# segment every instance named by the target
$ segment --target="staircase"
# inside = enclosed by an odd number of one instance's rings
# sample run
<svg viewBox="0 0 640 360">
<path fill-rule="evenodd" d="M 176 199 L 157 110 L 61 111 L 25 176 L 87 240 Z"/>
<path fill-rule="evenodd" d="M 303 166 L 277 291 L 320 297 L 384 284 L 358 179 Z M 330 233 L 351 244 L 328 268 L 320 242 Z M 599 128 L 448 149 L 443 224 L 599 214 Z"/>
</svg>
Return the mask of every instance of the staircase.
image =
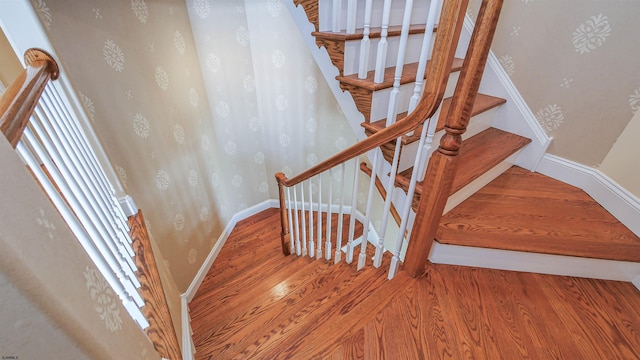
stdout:
<svg viewBox="0 0 640 360">
<path fill-rule="evenodd" d="M 593 259 L 613 260 L 639 273 L 640 251 L 640 239 L 613 219 L 605 221 L 606 225 L 593 227 L 595 219 L 607 218 L 607 212 L 590 204 L 585 214 L 580 207 L 571 209 L 570 201 L 551 202 L 556 211 L 576 214 L 570 218 L 588 229 L 582 234 L 569 231 L 563 234 L 554 234 L 559 222 L 549 221 L 544 227 L 531 219 L 534 209 L 545 208 L 545 201 L 535 196 L 516 202 L 510 196 L 513 179 L 522 179 L 530 188 L 550 186 L 557 189 L 553 179 L 523 170 L 534 168 L 551 140 L 539 137 L 540 130 L 531 124 L 512 124 L 509 118 L 521 99 L 515 98 L 503 89 L 480 86 L 485 92 L 478 92 L 468 108 L 470 120 L 454 165 L 457 169 L 447 191 L 442 220 L 427 236 L 436 240 L 433 248 L 423 248 L 433 261 L 456 263 L 465 262 L 454 255 L 457 248 L 474 249 L 495 249 L 509 252 L 551 254 L 560 262 L 578 257 Z M 407 17 L 405 2 L 395 0 L 388 22 L 374 23 L 367 14 L 384 14 L 382 1 L 376 2 L 371 10 L 366 10 L 366 2 L 346 1 L 294 0 L 290 9 L 295 19 L 303 9 L 307 21 L 313 25 L 311 29 L 299 20 L 304 37 L 309 30 L 317 48 L 311 50 L 359 139 L 363 140 L 381 132 L 410 113 L 413 107 L 411 98 L 416 84 L 424 81 L 415 49 L 429 31 L 423 15 L 431 5 L 429 1 L 413 1 L 412 23 L 402 31 L 402 13 Z M 376 186 L 385 203 L 384 213 L 390 213 L 398 224 L 400 233 L 411 231 L 416 219 L 426 217 L 420 205 L 425 187 L 423 162 L 431 156 L 445 134 L 444 130 L 463 63 L 470 30 L 465 29 L 449 70 L 449 76 L 442 103 L 430 122 L 425 122 L 396 140 L 387 141 L 379 147 L 382 165 L 376 163 L 375 151 L 369 153 L 370 161 L 360 167 L 367 174 L 376 174 L 369 188 Z M 396 247 L 396 258 L 403 258 L 407 247 L 384 238 L 377 245 L 393 253 Z M 381 56 L 374 56 L 376 47 L 386 37 L 388 48 L 384 69 L 377 69 Z M 481 206 L 484 186 L 495 191 L 493 207 Z M 397 70 L 399 55 L 391 50 L 401 48 L 404 40 L 407 45 L 401 76 Z M 365 233 L 379 231 L 376 237 L 385 238 L 385 229 L 368 229 L 369 204 L 364 213 Z M 557 197 L 573 199 L 574 187 L 558 189 Z M 399 209 L 412 208 L 403 226 Z M 515 232 L 513 241 L 504 241 L 503 231 Z M 613 236 L 620 248 L 614 251 L 608 250 Z M 576 200 L 585 206 L 590 198 L 582 191 L 583 198 Z M 584 236 L 591 232 L 604 232 L 610 236 Z M 509 268 L 514 265 L 479 264 L 483 266 Z M 366 56 L 364 45 L 368 40 L 371 54 Z M 353 255 L 353 249 L 347 248 L 347 262 Z M 418 263 L 415 275 L 424 267 L 424 263 Z M 498 217 L 512 222 L 505 224 L 496 221 Z M 376 245 L 376 241 L 366 237 L 362 240 Z M 433 133 L 423 130 L 423 126 L 433 127 Z M 429 133 L 426 141 L 420 142 L 423 133 Z M 393 277 L 394 266 L 392 261 L 389 278 Z M 361 64 L 364 58 L 369 58 L 363 68 Z M 512 218 L 501 208 L 512 212 Z M 437 25 L 434 29 L 437 38 L 439 29 Z M 489 77 L 496 77 L 489 68 Z M 393 189 L 384 186 L 393 183 Z M 581 241 L 570 242 L 575 237 Z M 392 194 L 388 202 L 386 194 Z M 422 161 L 415 161 L 417 155 Z M 526 204 L 537 201 L 536 205 Z"/>
</svg>

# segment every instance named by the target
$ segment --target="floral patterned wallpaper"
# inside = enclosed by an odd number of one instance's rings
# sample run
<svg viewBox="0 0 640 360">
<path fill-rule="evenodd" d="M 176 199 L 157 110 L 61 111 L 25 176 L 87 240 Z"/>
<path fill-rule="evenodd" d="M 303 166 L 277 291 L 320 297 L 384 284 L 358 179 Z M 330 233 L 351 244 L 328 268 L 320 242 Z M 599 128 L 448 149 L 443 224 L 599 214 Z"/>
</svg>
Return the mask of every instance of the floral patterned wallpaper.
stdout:
<svg viewBox="0 0 640 360">
<path fill-rule="evenodd" d="M 180 291 L 186 289 L 211 247 L 211 239 L 217 237 L 225 225 L 218 213 L 216 195 L 210 185 L 212 173 L 220 166 L 214 159 L 218 158 L 215 135 L 185 4 L 181 1 L 148 2 L 135 0 L 112 3 L 96 0 L 79 2 L 60 0 L 33 0 L 33 5 L 46 29 L 63 66 L 85 106 L 88 115 L 124 187 L 144 213 L 151 234 Z"/>
<path fill-rule="evenodd" d="M 640 25 L 637 20 L 640 13 L 640 2 L 632 0 L 604 1 L 600 0 L 571 0 L 567 1 L 535 0 L 505 0 L 492 49 L 544 129 L 554 139 L 548 152 L 590 166 L 596 166 L 601 163 L 634 114 L 640 107 L 640 47 L 636 46 Z M 473 18 L 476 14 L 481 0 L 472 0 L 469 11 Z"/>
<path fill-rule="evenodd" d="M 107 357 L 118 359 L 155 359 L 159 358 L 147 336 L 128 314 L 117 294 L 109 285 L 45 194 L 41 191 L 17 153 L 2 135 L 0 141 L 0 186 L 3 190 L 0 194 L 0 313 L 0 355 L 6 359 L 102 359 Z"/>
<path fill-rule="evenodd" d="M 180 291 L 185 291 L 225 226 L 234 214 L 266 200 L 278 198 L 274 175 L 278 170 L 292 175 L 350 145 L 355 139 L 281 0 L 255 1 L 172 0 L 160 2 L 132 0 L 108 4 L 102 1 L 32 0 L 62 62 L 126 190 L 144 212 L 151 233 Z"/>
</svg>

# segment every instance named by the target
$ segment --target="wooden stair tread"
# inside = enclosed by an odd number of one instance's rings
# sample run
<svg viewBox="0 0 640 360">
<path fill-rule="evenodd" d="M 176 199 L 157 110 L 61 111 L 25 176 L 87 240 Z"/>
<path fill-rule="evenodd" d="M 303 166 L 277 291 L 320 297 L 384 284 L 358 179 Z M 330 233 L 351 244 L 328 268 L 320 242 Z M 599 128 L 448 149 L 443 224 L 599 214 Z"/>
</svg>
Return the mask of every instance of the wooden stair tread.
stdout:
<svg viewBox="0 0 640 360">
<path fill-rule="evenodd" d="M 484 94 L 478 93 L 475 100 L 471 113 L 471 117 L 475 116 L 505 103 L 506 103 L 506 99 Z M 445 124 L 447 115 L 452 101 L 451 97 L 444 99 L 441 105 L 440 113 L 437 126 L 435 131 L 439 131 L 443 129 Z"/>
<path fill-rule="evenodd" d="M 338 32 L 334 32 L 318 31 L 312 32 L 312 36 L 322 39 L 342 41 L 361 40 L 364 35 L 364 29 L 359 27 L 354 34 L 347 34 L 345 30 Z M 409 30 L 409 34 L 420 34 L 425 32 L 426 24 L 411 24 Z M 388 26 L 388 37 L 400 36 L 402 27 L 401 25 Z M 369 37 L 370 39 L 381 38 L 382 27 L 371 27 Z"/>
<path fill-rule="evenodd" d="M 385 68 L 384 78 L 382 83 L 375 83 L 374 80 L 375 70 L 368 71 L 366 79 L 359 79 L 358 74 L 354 74 L 343 76 L 337 76 L 336 78 L 339 82 L 372 91 L 376 91 L 393 87 L 396 66 Z M 400 81 L 401 85 L 415 81 L 419 62 L 405 64 L 403 67 L 403 72 Z M 452 73 L 460 70 L 464 60 L 460 58 L 454 58 L 451 70 Z"/>
<path fill-rule="evenodd" d="M 451 188 L 451 194 L 456 192 L 480 176 L 529 143 L 531 140 L 518 135 L 507 132 L 494 128 L 489 128 L 470 138 L 464 141 L 460 150 L 456 175 Z M 407 189 L 413 168 L 412 167 L 398 174 L 396 183 L 402 188 Z M 418 198 L 422 191 L 422 184 L 420 181 L 416 187 L 415 192 Z"/>
<path fill-rule="evenodd" d="M 507 171 L 445 215 L 442 219 L 437 239 L 440 243 L 447 244 L 561 255 L 635 262 L 640 262 L 640 239 L 636 236 L 582 190 L 545 176 L 516 167 Z"/>
</svg>

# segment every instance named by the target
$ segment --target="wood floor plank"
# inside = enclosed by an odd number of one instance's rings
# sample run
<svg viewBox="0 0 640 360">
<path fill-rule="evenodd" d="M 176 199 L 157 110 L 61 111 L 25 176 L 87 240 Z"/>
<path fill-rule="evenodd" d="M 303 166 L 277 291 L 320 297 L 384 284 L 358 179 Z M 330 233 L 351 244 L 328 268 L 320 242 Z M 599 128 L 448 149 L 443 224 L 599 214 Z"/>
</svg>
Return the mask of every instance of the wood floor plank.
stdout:
<svg viewBox="0 0 640 360">
<path fill-rule="evenodd" d="M 447 287 L 440 271 L 437 270 L 438 265 L 428 264 L 425 274 L 421 283 L 416 284 L 416 295 L 420 300 L 420 310 L 423 314 L 423 319 L 421 325 L 422 329 L 423 342 L 425 342 L 424 348 L 428 349 L 429 359 L 461 359 L 462 355 L 457 346 L 453 346 L 457 341 L 457 331 L 450 321 L 446 321 L 446 317 L 449 313 L 447 308 L 443 301 L 446 301 L 442 293 Z"/>
<path fill-rule="evenodd" d="M 240 228 L 233 231 L 220 256 L 249 257 L 257 266 L 224 271 L 217 266 L 243 263 L 237 259 L 221 259 L 216 262 L 190 305 L 197 359 L 538 359 L 632 359 L 640 357 L 640 293 L 633 285 L 626 283 L 443 265 L 428 264 L 425 276 L 413 279 L 401 270 L 392 281 L 386 280 L 386 269 L 367 267 L 358 273 L 352 264 L 332 264 L 322 260 L 280 255 L 279 232 L 253 232 Z M 267 227 L 269 222 L 279 223 L 278 213 L 241 225 L 253 227 Z M 235 250 L 270 243 L 263 254 L 253 254 L 248 251 L 227 251 L 227 246 Z M 220 282 L 217 275 L 230 280 Z M 239 248 L 232 238 L 243 243 Z"/>
</svg>

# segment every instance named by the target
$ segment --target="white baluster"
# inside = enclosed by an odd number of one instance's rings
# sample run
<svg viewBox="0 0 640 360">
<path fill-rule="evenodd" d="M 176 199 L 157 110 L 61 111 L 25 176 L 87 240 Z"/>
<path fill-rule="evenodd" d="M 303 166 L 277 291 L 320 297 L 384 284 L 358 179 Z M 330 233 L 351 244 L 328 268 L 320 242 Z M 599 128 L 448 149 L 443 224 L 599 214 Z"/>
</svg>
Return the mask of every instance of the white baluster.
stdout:
<svg viewBox="0 0 640 360">
<path fill-rule="evenodd" d="M 85 216 L 82 223 L 97 232 L 91 236 L 102 240 L 109 250 L 118 260 L 121 266 L 120 272 L 138 287 L 140 283 L 133 272 L 137 269 L 134 262 L 122 245 L 116 240 L 117 238 L 100 208 L 100 204 L 93 196 L 82 174 L 77 167 L 77 160 L 69 157 L 72 153 L 70 145 L 64 137 L 60 136 L 63 132 L 56 123 L 49 120 L 50 113 L 45 114 L 42 107 L 38 106 L 34 110 L 37 116 L 33 116 L 30 123 L 47 152 L 41 160 L 47 162 L 50 155 L 56 165 L 51 164 L 47 168 L 52 176 L 60 171 L 62 175 L 54 178 L 63 191 L 64 197 L 75 200 L 72 206 L 74 211 Z"/>
<path fill-rule="evenodd" d="M 436 17 L 435 24 L 436 28 L 439 24 L 439 21 L 441 16 L 441 12 L 443 7 L 443 1 L 441 0 L 437 0 L 438 5 L 437 8 L 437 12 Z"/>
<path fill-rule="evenodd" d="M 307 256 L 307 242 L 306 225 L 305 196 L 304 181 L 300 183 L 301 193 L 301 230 L 302 256 Z"/>
<path fill-rule="evenodd" d="M 350 264 L 353 260 L 354 252 L 354 243 L 353 245 L 355 230 L 355 225 L 357 209 L 357 198 L 359 171 L 360 173 L 359 164 L 359 156 L 354 159 L 355 163 L 354 174 L 353 193 L 352 191 L 351 209 L 349 227 L 348 242 L 347 249 L 346 262 Z"/>
<path fill-rule="evenodd" d="M 395 123 L 397 114 L 399 89 L 404 65 L 404 61 L 406 50 L 409 32 L 413 2 L 413 0 L 406 0 L 402 26 L 399 46 L 396 61 L 393 88 L 390 94 L 388 109 L 387 113 L 386 126 L 390 126 L 391 124 Z"/>
<path fill-rule="evenodd" d="M 309 256 L 314 259 L 315 255 L 314 236 L 313 217 L 313 198 L 312 187 L 313 183 L 311 178 L 309 181 Z"/>
<path fill-rule="evenodd" d="M 341 185 L 339 199 L 340 197 L 339 213 L 337 233 L 337 243 L 335 251 L 335 263 L 337 264 L 341 259 L 342 250 L 343 234 L 343 226 L 344 204 L 344 197 L 345 169 L 345 164 L 344 161 L 341 165 Z"/>
<path fill-rule="evenodd" d="M 332 31 L 335 32 L 340 32 L 341 30 L 341 22 L 342 0 L 333 0 L 332 26 Z"/>
<path fill-rule="evenodd" d="M 331 242 L 332 220 L 332 201 L 333 173 L 333 169 L 330 169 L 329 174 L 329 195 L 327 211 L 326 239 L 325 242 L 325 256 L 326 260 L 331 260 Z"/>
<path fill-rule="evenodd" d="M 349 34 L 354 34 L 355 32 L 356 26 L 357 4 L 357 0 L 348 0 L 347 14 L 347 18 L 346 33 Z"/>
<path fill-rule="evenodd" d="M 67 126 L 79 145 L 83 155 L 87 161 L 90 171 L 97 180 L 99 187 L 106 197 L 114 219 L 117 219 L 115 223 L 119 230 L 124 233 L 127 243 L 131 244 L 132 241 L 128 233 L 129 229 L 127 218 L 115 195 L 115 191 L 95 153 L 84 130 L 81 126 L 76 113 L 68 110 L 69 109 L 56 87 L 49 83 L 45 89 L 44 96 L 50 98 L 59 113 L 64 114 L 61 118 Z"/>
<path fill-rule="evenodd" d="M 409 187 L 407 191 L 407 197 L 401 216 L 401 222 L 397 237 L 396 246 L 390 266 L 388 275 L 388 279 L 392 279 L 397 272 L 400 260 L 400 252 L 402 248 L 404 240 L 404 234 L 407 228 L 411 207 L 416 185 L 419 175 L 419 169 L 421 166 L 422 151 L 425 141 L 427 130 L 430 126 L 430 124 L 423 124 L 417 152 L 411 177 Z M 427 121 L 436 123 L 437 119 L 430 119 Z"/>
<path fill-rule="evenodd" d="M 299 215 L 298 211 L 297 192 L 296 187 L 294 184 L 292 191 L 293 189 L 294 207 L 294 222 L 295 236 L 295 240 L 296 254 L 299 256 L 303 255 L 302 254 L 299 226 Z"/>
<path fill-rule="evenodd" d="M 382 22 L 381 31 L 381 37 L 378 43 L 376 58 L 376 62 L 374 80 L 375 83 L 382 83 L 384 78 L 384 72 L 386 65 L 386 60 L 388 48 L 388 39 L 387 41 L 389 23 L 390 19 L 391 5 L 391 0 L 385 0 L 384 5 Z"/>
<path fill-rule="evenodd" d="M 424 146 L 424 150 L 422 152 L 422 158 L 420 162 L 420 166 L 418 174 L 418 181 L 422 180 L 425 173 L 426 168 L 428 165 L 428 161 L 434 149 L 433 145 L 433 141 L 438 121 L 435 119 L 432 121 L 428 121 L 427 132 Z"/>
<path fill-rule="evenodd" d="M 389 178 L 386 188 L 386 197 L 382 214 L 381 227 L 379 233 L 379 237 L 374 257 L 374 267 L 379 268 L 382 262 L 382 257 L 384 249 L 384 240 L 390 213 L 393 194 L 395 186 L 395 181 L 400 155 L 400 149 L 402 145 L 402 136 L 399 136 L 396 141 L 393 160 Z"/>
<path fill-rule="evenodd" d="M 379 153 L 379 149 L 375 149 L 375 153 L 373 162 L 372 167 L 371 179 L 368 192 L 366 209 L 365 218 L 363 226 L 363 233 L 360 253 L 358 258 L 357 271 L 363 268 L 366 262 L 366 248 L 368 241 L 368 235 L 371 219 L 370 219 L 372 203 L 373 203 L 373 192 L 375 187 L 376 171 L 378 164 Z"/>
<path fill-rule="evenodd" d="M 89 256 L 105 278 L 122 302 L 127 311 L 138 323 L 143 329 L 149 326 L 149 324 L 139 308 L 135 295 L 139 296 L 136 290 L 133 295 L 114 271 L 111 262 L 115 259 L 108 259 L 109 253 L 102 253 L 101 249 L 92 241 L 86 231 L 78 221 L 73 211 L 69 209 L 67 203 L 60 195 L 55 187 L 50 181 L 48 177 L 40 167 L 40 164 L 28 148 L 29 146 L 34 149 L 39 146 L 36 142 L 32 144 L 26 137 L 16 145 L 16 150 L 31 169 L 32 171 L 58 211 Z M 31 130 L 26 129 L 25 134 Z M 140 296 L 140 301 L 143 302 Z"/>
<path fill-rule="evenodd" d="M 28 143 L 42 162 L 52 178 L 73 210 L 72 213 L 77 217 L 92 241 L 107 262 L 111 273 L 115 274 L 126 290 L 127 296 L 122 299 L 130 298 L 134 300 L 138 306 L 142 306 L 144 302 L 138 293 L 136 288 L 140 286 L 131 268 L 126 265 L 128 263 L 120 261 L 119 257 L 101 231 L 97 228 L 95 219 L 86 211 L 87 205 L 82 203 L 83 199 L 78 197 L 79 193 L 77 189 L 73 189 L 70 185 L 58 171 L 58 167 L 50 160 L 50 155 L 54 155 L 54 161 L 61 164 L 62 160 L 57 154 L 52 154 L 53 146 L 46 133 L 41 132 L 42 129 L 38 127 L 37 139 L 29 128 L 25 129 L 23 136 Z M 40 169 L 40 164 L 29 164 L 34 172 Z M 42 184 L 50 181 L 47 179 L 39 179 Z M 32 117 L 31 125 L 33 126 L 35 122 Z M 78 220 L 71 219 L 72 223 Z M 38 142 L 39 138 L 43 143 Z"/>
<path fill-rule="evenodd" d="M 422 94 L 423 87 L 427 61 L 430 57 L 431 45 L 435 26 L 436 16 L 438 12 L 438 9 L 441 9 L 440 0 L 432 0 L 430 4 L 427 21 L 425 28 L 425 32 L 422 43 L 418 67 L 416 75 L 416 79 L 412 96 L 410 100 L 408 111 L 410 113 L 414 110 Z"/>
<path fill-rule="evenodd" d="M 363 37 L 361 41 L 360 48 L 359 66 L 358 75 L 358 79 L 364 79 L 367 77 L 368 69 L 369 58 L 370 48 L 370 32 L 372 12 L 372 4 L 373 0 L 367 0 L 365 6 L 365 13 L 363 31 Z"/>
<path fill-rule="evenodd" d="M 286 187 L 287 192 L 286 197 L 287 202 L 288 218 L 289 231 L 290 249 L 290 254 L 293 254 L 295 250 L 295 244 L 294 246 L 295 239 L 295 235 L 293 227 L 294 219 L 292 215 L 292 204 L 291 200 L 290 187 Z"/>
<path fill-rule="evenodd" d="M 317 231 L 317 240 L 316 259 L 322 259 L 322 219 L 323 218 L 322 213 L 322 174 L 319 174 L 318 177 L 318 208 Z"/>
<path fill-rule="evenodd" d="M 107 231 L 124 260 L 128 262 L 135 272 L 136 267 L 132 258 L 135 254 L 131 246 L 127 225 L 125 229 L 119 223 L 117 215 L 109 204 L 111 199 L 109 195 L 103 191 L 103 187 L 91 164 L 90 155 L 86 152 L 82 142 L 74 131 L 71 121 L 58 105 L 49 90 L 45 89 L 36 110 L 40 120 L 49 133 L 59 146 L 60 153 L 66 160 L 67 167 L 81 190 L 88 199 L 94 212 L 101 222 L 103 228 Z"/>
</svg>

